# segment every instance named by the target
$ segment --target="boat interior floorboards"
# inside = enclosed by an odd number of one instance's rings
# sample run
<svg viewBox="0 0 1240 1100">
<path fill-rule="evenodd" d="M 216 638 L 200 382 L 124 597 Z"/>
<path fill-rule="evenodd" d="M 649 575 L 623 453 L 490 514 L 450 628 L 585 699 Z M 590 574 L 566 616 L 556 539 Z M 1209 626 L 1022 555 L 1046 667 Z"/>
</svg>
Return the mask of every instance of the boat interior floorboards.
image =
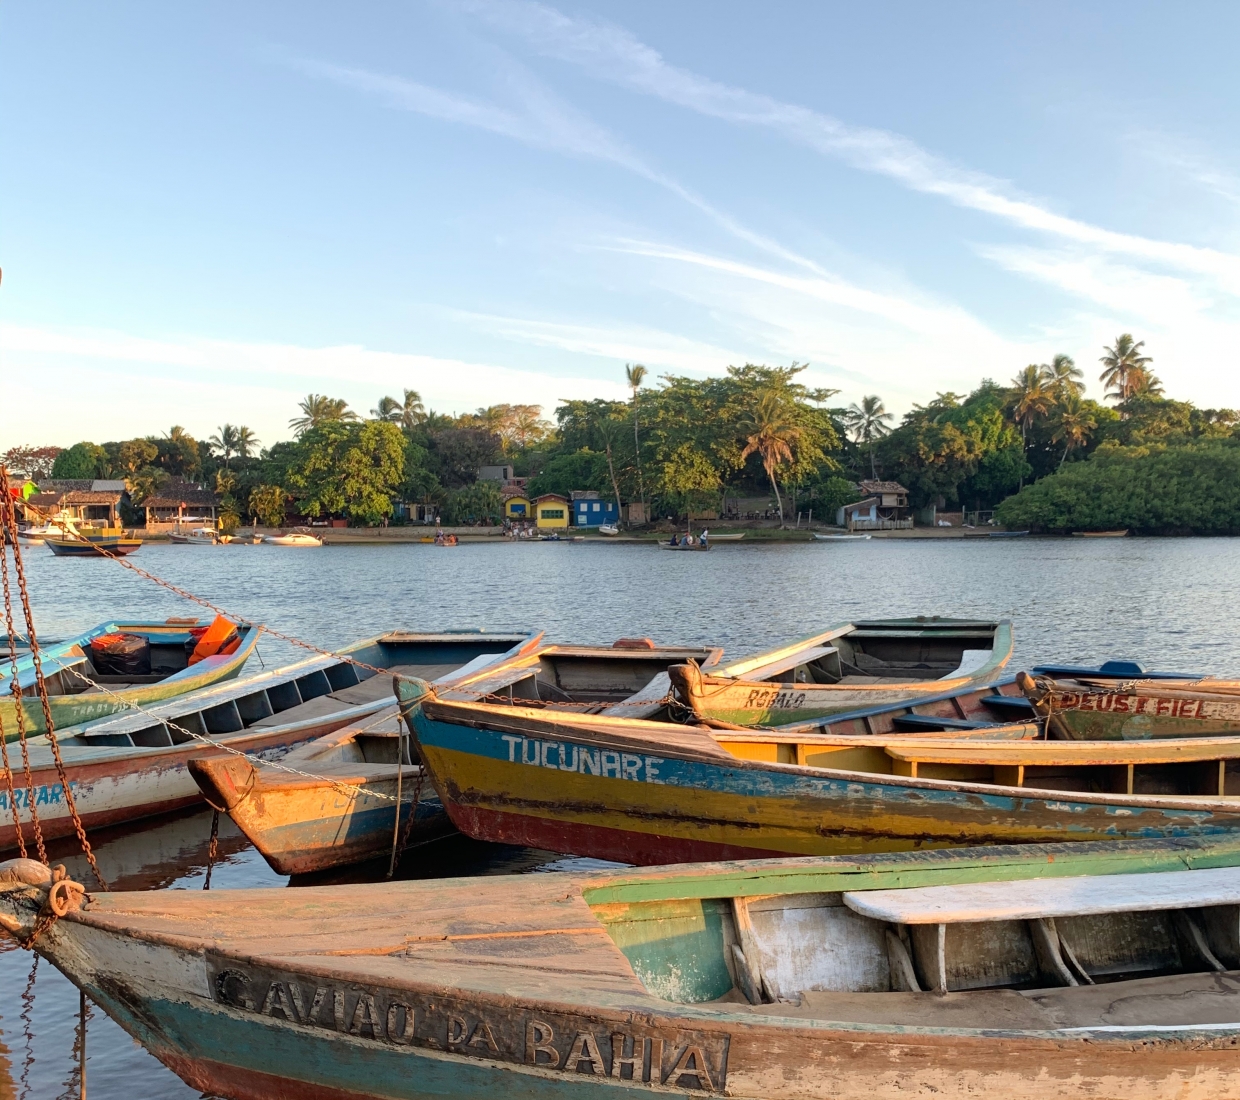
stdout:
<svg viewBox="0 0 1240 1100">
<path fill-rule="evenodd" d="M 331 695 L 323 695 L 254 722 L 249 728 L 258 729 L 281 726 L 314 718 L 324 717 L 350 709 L 350 704 Z M 390 680 L 387 689 L 390 691 Z"/>
<path fill-rule="evenodd" d="M 725 1002 L 729 1010 L 798 1018 L 907 1026 L 1046 1030 L 1103 1026 L 1181 1026 L 1240 1023 L 1240 971 L 1168 975 L 1086 986 L 1026 990 L 994 989 L 940 994 L 933 992 L 851 992 L 807 991 L 800 995 L 800 1004 L 780 1003 L 752 1006 Z"/>
</svg>

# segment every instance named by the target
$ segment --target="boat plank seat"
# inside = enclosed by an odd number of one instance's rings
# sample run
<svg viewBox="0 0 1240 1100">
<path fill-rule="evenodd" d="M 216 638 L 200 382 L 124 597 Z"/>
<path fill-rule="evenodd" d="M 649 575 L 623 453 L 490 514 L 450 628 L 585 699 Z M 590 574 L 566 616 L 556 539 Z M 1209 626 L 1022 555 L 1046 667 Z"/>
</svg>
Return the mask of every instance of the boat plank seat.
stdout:
<svg viewBox="0 0 1240 1100">
<path fill-rule="evenodd" d="M 858 914 L 876 920 L 905 925 L 939 925 L 1185 909 L 1240 904 L 1240 866 L 1182 871 L 1043 879 L 844 892 L 843 903 Z"/>
<path fill-rule="evenodd" d="M 353 705 L 370 702 L 384 698 L 393 697 L 392 676 L 402 675 L 429 680 L 436 679 L 456 672 L 460 666 L 452 663 L 420 665 L 414 664 L 394 665 L 382 675 L 373 675 L 356 685 L 332 692 L 334 698 Z"/>
<path fill-rule="evenodd" d="M 600 714 L 625 718 L 648 718 L 657 714 L 666 704 L 666 700 L 671 692 L 671 684 L 669 674 L 665 671 L 659 673 L 642 689 L 624 701 L 610 705 L 599 711 Z"/>
<path fill-rule="evenodd" d="M 350 704 L 330 695 L 322 695 L 252 723 L 249 728 L 258 729 L 281 726 L 291 723 L 324 717 L 351 709 Z"/>
<path fill-rule="evenodd" d="M 956 719 L 911 713 L 910 714 L 898 716 L 893 719 L 893 725 L 896 730 L 918 731 L 923 730 L 951 730 L 972 731 L 995 725 L 995 723 Z"/>
<path fill-rule="evenodd" d="M 883 742 L 891 758 L 909 763 L 927 763 L 1054 767 L 1194 763 L 1240 759 L 1240 738 L 1184 739 L 1142 742 L 998 741 L 971 740 L 964 743 L 924 740 L 905 742 Z"/>
<path fill-rule="evenodd" d="M 989 709 L 1018 711 L 1024 713 L 1033 713 L 1033 707 L 1031 701 L 1023 696 L 1011 696 L 999 694 L 994 694 L 981 697 L 978 702 Z"/>
<path fill-rule="evenodd" d="M 767 664 L 748 670 L 744 674 L 745 680 L 766 680 L 790 671 L 798 667 L 838 652 L 834 646 L 812 646 L 783 656 Z"/>
</svg>

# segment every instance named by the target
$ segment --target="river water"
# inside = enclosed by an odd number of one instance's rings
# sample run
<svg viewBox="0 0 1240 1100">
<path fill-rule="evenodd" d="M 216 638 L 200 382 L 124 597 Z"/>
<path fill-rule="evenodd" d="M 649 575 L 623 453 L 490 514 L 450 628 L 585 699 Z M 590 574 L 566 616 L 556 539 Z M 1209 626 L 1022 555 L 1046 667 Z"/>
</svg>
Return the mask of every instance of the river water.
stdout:
<svg viewBox="0 0 1240 1100">
<path fill-rule="evenodd" d="M 420 544 L 297 549 L 265 546 L 189 547 L 149 544 L 131 562 L 240 616 L 329 648 L 395 628 L 419 630 L 472 626 L 504 631 L 538 626 L 557 642 L 608 643 L 621 636 L 648 635 L 660 643 L 719 644 L 734 658 L 859 617 L 931 614 L 1013 619 L 1017 646 L 1011 669 L 1045 661 L 1090 662 L 1126 656 L 1156 667 L 1240 677 L 1240 651 L 1227 624 L 1240 617 L 1240 593 L 1228 579 L 1240 576 L 1240 540 L 1178 539 L 873 540 L 861 542 L 715 546 L 709 554 L 667 554 L 648 544 L 604 543 L 485 544 L 443 548 Z M 49 965 L 9 945 L 0 949 L 0 1100 L 77 1097 L 77 991 Z M 41 547 L 24 554 L 37 630 L 48 641 L 112 618 L 160 619 L 202 610 L 112 561 L 57 558 Z M 93 838 L 105 876 L 120 889 L 202 889 L 211 814 L 191 813 L 178 818 L 116 829 Z M 89 1096 L 94 1100 L 183 1100 L 197 1096 L 93 1007 L 87 1030 Z M 541 873 L 583 864 L 545 853 L 450 841 L 437 853 L 406 859 L 400 875 Z M 212 889 L 285 885 L 224 819 Z M 305 654 L 268 638 L 258 648 L 268 667 Z M 62 842 L 56 853 L 80 882 L 90 878 L 70 844 Z M 360 869 L 357 877 L 381 877 L 381 867 Z"/>
</svg>

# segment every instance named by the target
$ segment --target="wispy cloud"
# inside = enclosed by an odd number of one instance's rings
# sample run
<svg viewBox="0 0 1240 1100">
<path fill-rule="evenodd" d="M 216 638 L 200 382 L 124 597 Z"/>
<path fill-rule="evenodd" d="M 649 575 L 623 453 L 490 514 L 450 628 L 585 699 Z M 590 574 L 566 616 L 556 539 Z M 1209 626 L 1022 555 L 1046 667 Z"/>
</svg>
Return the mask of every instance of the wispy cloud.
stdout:
<svg viewBox="0 0 1240 1100">
<path fill-rule="evenodd" d="M 1240 257 L 1212 249 L 1118 232 L 1055 212 L 1030 197 L 1019 194 L 1005 181 L 959 167 L 900 135 L 880 129 L 850 125 L 825 113 L 712 80 L 671 64 L 626 29 L 605 21 L 575 18 L 534 0 L 466 0 L 462 7 L 508 33 L 521 37 L 544 55 L 574 63 L 592 74 L 714 118 L 771 129 L 798 143 L 842 160 L 858 168 L 887 176 L 916 191 L 942 197 L 960 206 L 990 214 L 1010 224 L 1066 240 L 1212 277 L 1230 293 L 1240 295 Z"/>
</svg>

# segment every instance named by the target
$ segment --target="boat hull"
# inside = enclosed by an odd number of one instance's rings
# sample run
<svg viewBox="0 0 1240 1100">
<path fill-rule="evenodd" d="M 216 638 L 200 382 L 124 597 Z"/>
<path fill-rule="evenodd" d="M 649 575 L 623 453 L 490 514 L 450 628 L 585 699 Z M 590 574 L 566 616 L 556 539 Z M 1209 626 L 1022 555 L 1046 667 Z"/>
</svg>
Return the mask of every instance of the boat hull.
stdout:
<svg viewBox="0 0 1240 1100">
<path fill-rule="evenodd" d="M 141 547 L 143 540 L 118 538 L 112 539 L 97 539 L 83 542 L 79 539 L 59 539 L 47 537 L 45 543 L 55 555 L 70 557 L 98 557 L 103 555 L 124 556 L 131 554 Z"/>
<path fill-rule="evenodd" d="M 619 724 L 594 739 L 580 727 L 550 727 L 537 712 L 513 707 L 511 716 L 494 714 L 506 708 L 448 704 L 405 694 L 408 718 L 422 758 L 456 827 L 471 837 L 642 864 L 794 854 L 831 855 L 988 844 L 1206 836 L 1240 830 L 1240 801 L 1080 794 L 867 774 L 740 759 L 718 749 L 700 754 L 635 739 L 626 745 Z"/>
<path fill-rule="evenodd" d="M 1004 621 L 987 628 L 985 658 L 958 675 L 947 675 L 937 679 L 908 677 L 870 683 L 836 683 L 794 682 L 791 668 L 783 670 L 777 678 L 763 679 L 746 671 L 750 662 L 741 662 L 735 671 L 725 668 L 715 672 L 687 666 L 671 670 L 673 690 L 679 702 L 699 718 L 747 726 L 777 726 L 800 723 L 868 709 L 887 708 L 921 698 L 962 692 L 993 680 L 1009 660 L 1014 646 L 1010 624 Z M 932 627 L 928 620 L 893 620 L 874 624 L 887 639 L 913 647 L 954 644 L 952 623 Z M 849 624 L 819 636 L 824 649 L 863 632 Z M 959 641 L 957 653 L 968 649 L 968 641 Z M 962 623 L 961 633 L 974 628 Z"/>
<path fill-rule="evenodd" d="M 1039 713 L 1048 714 L 1053 734 L 1069 740 L 1144 740 L 1154 738 L 1186 738 L 1240 735 L 1240 696 L 1233 682 L 1219 682 L 1217 694 L 1209 692 L 1208 681 L 1186 685 L 1154 680 L 1108 689 L 1094 685 L 1077 687 L 1024 677 L 1025 692 Z"/>
<path fill-rule="evenodd" d="M 304 776 L 260 771 L 236 757 L 194 759 L 189 765 L 192 776 L 211 803 L 224 806 L 231 818 L 277 873 L 285 875 L 307 874 L 368 860 L 391 852 L 394 843 L 397 788 L 395 777 L 378 779 L 332 767 L 337 784 Z M 402 801 L 399 833 L 404 843 L 416 845 L 456 832 L 429 781 L 420 782 L 417 768 L 406 766 L 401 789 Z M 409 813 L 416 800 L 417 811 L 413 825 L 408 824 Z M 304 769 L 314 770 L 314 761 L 298 761 Z"/>
<path fill-rule="evenodd" d="M 111 688 L 108 693 L 96 692 L 65 695 L 49 695 L 49 706 L 55 730 L 60 730 L 124 711 L 132 704 L 150 706 L 166 702 L 202 689 L 236 678 L 257 646 L 262 628 L 254 625 L 243 636 L 241 644 L 233 654 L 208 658 L 175 675 L 151 684 Z M 40 700 L 22 677 L 24 695 L 22 703 L 27 734 L 46 733 L 46 722 Z M 5 739 L 11 743 L 18 739 L 15 700 L 7 694 L 0 694 L 0 713 Z M 64 649 L 45 652 L 41 661 L 45 676 L 51 676 L 61 665 L 56 654 Z M 72 662 L 66 659 L 63 664 L 72 668 Z"/>
</svg>

